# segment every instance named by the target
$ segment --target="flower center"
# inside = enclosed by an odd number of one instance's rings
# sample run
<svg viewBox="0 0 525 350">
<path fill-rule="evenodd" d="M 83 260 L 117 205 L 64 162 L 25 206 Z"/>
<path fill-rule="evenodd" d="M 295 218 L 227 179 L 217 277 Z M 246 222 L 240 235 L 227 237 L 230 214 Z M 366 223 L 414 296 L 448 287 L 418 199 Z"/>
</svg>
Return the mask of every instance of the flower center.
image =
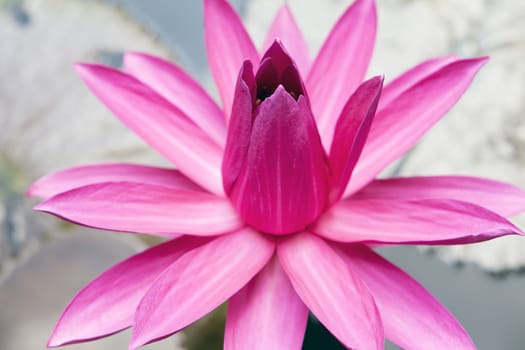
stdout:
<svg viewBox="0 0 525 350">
<path fill-rule="evenodd" d="M 300 75 L 295 65 L 280 44 L 277 42 L 265 53 L 255 77 L 250 63 L 245 63 L 241 70 L 236 88 L 229 128 L 227 143 L 222 167 L 224 188 L 235 207 L 246 223 L 261 231 L 278 235 L 299 232 L 318 218 L 326 206 L 328 195 L 328 168 L 325 155 Z"/>
</svg>

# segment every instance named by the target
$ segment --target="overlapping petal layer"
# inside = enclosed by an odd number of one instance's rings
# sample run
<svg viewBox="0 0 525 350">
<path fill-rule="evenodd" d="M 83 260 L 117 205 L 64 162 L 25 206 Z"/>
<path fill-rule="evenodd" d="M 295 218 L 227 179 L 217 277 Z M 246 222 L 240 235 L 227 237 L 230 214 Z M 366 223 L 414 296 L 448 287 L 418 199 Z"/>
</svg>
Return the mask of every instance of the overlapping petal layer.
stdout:
<svg viewBox="0 0 525 350">
<path fill-rule="evenodd" d="M 383 79 L 380 77 L 375 77 L 362 84 L 351 97 L 343 109 L 336 126 L 329 156 L 329 161 L 331 169 L 331 196 L 330 200 L 332 203 L 337 201 L 341 198 L 350 179 L 354 168 L 357 163 L 360 156 L 374 118 L 382 87 Z"/>
<path fill-rule="evenodd" d="M 308 47 L 298 26 L 288 6 L 284 4 L 279 11 L 267 34 L 263 47 L 263 52 L 267 51 L 277 38 L 282 42 L 284 46 L 297 65 L 298 69 L 302 76 L 307 76 L 310 66 L 310 59 L 308 51 Z"/>
<path fill-rule="evenodd" d="M 378 350 L 383 349 L 384 340 L 382 323 L 376 305 L 372 296 L 365 285 L 353 271 L 349 269 L 341 258 L 324 240 L 309 233 L 300 233 L 280 243 L 277 250 L 279 259 L 295 290 L 302 300 L 320 321 L 346 346 L 353 349 L 371 349 Z"/>
<path fill-rule="evenodd" d="M 246 349 L 257 350 L 278 349 L 297 350 L 301 349 L 308 316 L 308 310 L 294 290 L 287 276 L 278 261 L 275 257 L 259 274 L 234 296 L 229 300 L 224 343 L 224 350 L 242 350 Z"/>
<path fill-rule="evenodd" d="M 90 185 L 74 189 L 54 196 L 34 208 L 37 210 L 53 214 L 79 224 L 109 230 L 139 233 L 145 233 L 164 236 L 176 236 L 180 234 L 188 234 L 200 236 L 215 235 L 233 231 L 243 226 L 242 222 L 227 199 L 217 197 L 209 193 L 175 189 L 156 185 L 140 184 L 129 182 L 110 182 Z"/>
<path fill-rule="evenodd" d="M 189 237 L 182 237 L 158 245 L 134 256 L 114 266 L 92 281 L 77 294 L 64 311 L 48 343 L 52 347 L 94 339 L 115 333 L 132 325 L 134 313 L 140 301 L 158 275 L 184 254 L 193 249 L 208 242 L 209 238 Z"/>
<path fill-rule="evenodd" d="M 404 92 L 422 80 L 443 68 L 458 59 L 455 55 L 449 55 L 451 56 L 440 57 L 427 60 L 408 70 L 386 85 L 382 93 L 378 108 L 381 110 L 392 102 Z"/>
<path fill-rule="evenodd" d="M 386 199 L 399 200 L 438 199 L 451 199 L 470 202 L 490 210 L 504 217 L 508 217 L 525 211 L 525 191 L 509 184 L 494 180 L 463 176 L 428 176 L 426 177 L 412 177 L 381 179 L 375 180 L 354 195 L 351 199 L 377 199 L 382 200 Z"/>
<path fill-rule="evenodd" d="M 46 176 L 33 183 L 27 192 L 30 196 L 38 196 L 44 198 L 49 198 L 60 193 L 88 185 L 107 182 L 129 182 L 163 186 L 181 190 L 204 191 L 204 190 L 175 169 L 171 169 L 124 163 L 108 163 L 104 164 L 98 164 L 79 166 L 63 170 Z"/>
<path fill-rule="evenodd" d="M 126 126 L 130 128 L 164 156 L 175 164 L 181 172 L 206 189 L 220 196 L 224 193 L 220 179 L 220 167 L 222 155 L 222 150 L 179 109 L 171 104 L 150 88 L 134 78 L 111 68 L 95 65 L 85 65 L 76 65 L 77 71 L 91 90 Z"/>
<path fill-rule="evenodd" d="M 124 55 L 124 64 L 125 70 L 152 88 L 171 103 L 182 111 L 189 118 L 216 143 L 220 146 L 224 147 L 227 129 L 223 112 L 200 85 L 184 71 L 174 64 L 163 59 L 142 53 L 131 52 Z"/>
<path fill-rule="evenodd" d="M 273 255 L 275 248 L 274 243 L 250 229 L 243 230 L 216 238 L 208 243 L 192 250 L 180 258 L 163 272 L 155 281 L 138 306 L 133 325 L 133 332 L 130 349 L 135 349 L 149 342 L 166 337 L 185 327 L 205 315 L 224 302 L 244 286 L 266 265 Z"/>
<path fill-rule="evenodd" d="M 398 244 L 453 244 L 478 242 L 509 234 L 522 234 L 521 230 L 504 218 L 493 212 L 473 204 L 456 200 L 446 199 L 393 200 L 352 200 L 339 201 L 310 229 L 321 236 L 335 241 Z"/>
<path fill-rule="evenodd" d="M 416 281 L 404 272 L 390 263 L 367 247 L 356 245 L 345 245 L 340 248 L 341 255 L 347 264 L 349 269 L 356 272 L 369 289 L 379 309 L 385 332 L 385 336 L 406 350 L 438 350 L 449 349 L 474 350 L 475 346 L 466 332 L 456 319 L 430 294 Z"/>
<path fill-rule="evenodd" d="M 245 60 L 249 60 L 254 65 L 259 64 L 259 55 L 250 37 L 246 31 L 239 17 L 228 2 L 224 0 L 204 0 L 204 7 L 205 41 L 209 66 L 219 91 L 223 104 L 223 110 L 226 118 L 228 119 L 231 111 L 235 86 L 239 70 Z"/>
<path fill-rule="evenodd" d="M 465 91 L 480 68 L 486 62 L 487 58 L 456 60 L 419 81 L 401 93 L 387 105 L 383 105 L 376 115 L 360 160 L 354 171 L 353 180 L 346 189 L 345 196 L 354 193 L 372 180 L 379 172 L 413 146 L 457 101 Z"/>
<path fill-rule="evenodd" d="M 329 149 L 331 144 L 335 125 L 345 103 L 364 78 L 372 55 L 375 39 L 377 18 L 374 0 L 356 0 L 341 17 L 330 33 L 313 63 L 306 81 L 306 85 L 311 98 L 312 108 L 325 149 Z"/>
</svg>

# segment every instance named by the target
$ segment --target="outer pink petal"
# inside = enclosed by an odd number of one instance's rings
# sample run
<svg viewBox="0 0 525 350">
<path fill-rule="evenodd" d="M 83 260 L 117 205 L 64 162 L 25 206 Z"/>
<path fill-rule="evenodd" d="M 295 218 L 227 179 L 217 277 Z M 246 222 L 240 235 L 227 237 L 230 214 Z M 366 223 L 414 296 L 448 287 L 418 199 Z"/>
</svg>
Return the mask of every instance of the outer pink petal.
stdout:
<svg viewBox="0 0 525 350">
<path fill-rule="evenodd" d="M 317 222 L 312 231 L 324 237 L 335 241 L 348 242 L 423 244 L 453 244 L 478 242 L 509 234 L 523 234 L 520 230 L 506 219 L 486 209 L 470 203 L 448 199 L 428 199 L 424 200 L 348 200 L 337 203 Z"/>
<path fill-rule="evenodd" d="M 309 233 L 295 234 L 289 239 L 279 243 L 278 248 L 279 259 L 294 288 L 303 301 L 320 321 L 348 348 L 364 350 L 371 349 L 383 349 L 384 343 L 383 329 L 380 317 L 373 298 L 367 288 L 354 272 L 349 269 L 339 255 L 323 240 Z"/>
<path fill-rule="evenodd" d="M 60 193 L 68 191 L 72 189 L 98 183 L 107 182 L 120 182 L 124 181 L 149 184 L 154 185 L 159 185 L 176 189 L 181 189 L 197 191 L 204 191 L 200 187 L 187 178 L 177 170 L 157 167 L 123 163 L 103 163 L 97 164 L 74 167 L 53 173 L 38 180 L 32 184 L 27 193 L 28 195 L 48 198 Z"/>
<path fill-rule="evenodd" d="M 307 44 L 288 6 L 287 5 L 283 5 L 277 14 L 268 32 L 264 43 L 262 52 L 266 52 L 274 42 L 276 39 L 280 39 L 286 49 L 297 65 L 301 76 L 305 77 L 307 74 L 310 67 L 310 59 Z"/>
<path fill-rule="evenodd" d="M 447 56 L 430 59 L 421 63 L 407 71 L 386 85 L 382 93 L 378 109 L 381 110 L 386 107 L 404 92 L 432 74 L 449 64 L 457 60 L 456 55 Z"/>
<path fill-rule="evenodd" d="M 470 202 L 495 212 L 504 217 L 508 217 L 525 211 L 525 191 L 509 184 L 493 180 L 464 176 L 433 176 L 431 177 L 411 177 L 374 180 L 353 196 L 352 199 L 391 199 L 396 200 L 444 198 Z"/>
<path fill-rule="evenodd" d="M 203 192 L 180 190 L 156 185 L 142 184 L 127 182 L 111 182 L 85 186 L 59 194 L 47 200 L 34 208 L 37 210 L 50 213 L 79 224 L 109 230 L 170 236 L 178 234 L 186 234 L 203 236 L 220 234 L 232 231 L 239 228 L 243 225 L 228 200 Z"/>
<path fill-rule="evenodd" d="M 226 323 L 224 350 L 262 350 L 275 349 L 300 350 L 302 345 L 307 323 L 308 310 L 296 293 L 276 257 L 251 282 L 230 299 Z"/>
<path fill-rule="evenodd" d="M 163 338 L 180 330 L 203 316 L 221 304 L 243 287 L 266 265 L 273 255 L 275 247 L 274 243 L 258 233 L 249 229 L 244 229 L 238 232 L 216 238 L 209 243 L 193 250 L 183 256 L 162 273 L 153 284 L 140 303 L 135 316 L 132 339 L 129 349 L 135 349 L 147 343 Z"/>
<path fill-rule="evenodd" d="M 386 337 L 391 340 L 405 350 L 441 350 L 445 349 L 464 350 L 475 350 L 476 347 L 466 332 L 456 319 L 421 285 L 404 272 L 368 248 L 354 245 L 349 245 L 342 249 L 342 255 L 347 263 L 349 269 L 357 273 L 370 290 L 379 309 L 384 326 Z"/>
<path fill-rule="evenodd" d="M 329 160 L 332 172 L 330 201 L 333 203 L 340 199 L 351 177 L 352 172 L 360 156 L 374 118 L 382 88 L 383 81 L 383 77 L 375 77 L 363 83 L 350 98 L 344 108 L 338 121 L 334 132 L 334 136 L 330 151 Z"/>
<path fill-rule="evenodd" d="M 223 0 L 204 0 L 204 7 L 205 35 L 205 41 L 209 64 L 211 71 L 216 83 L 223 103 L 223 109 L 227 119 L 229 118 L 234 94 L 235 85 L 240 68 L 245 60 L 250 60 L 254 66 L 259 64 L 259 56 L 255 47 L 251 39 L 245 29 L 238 15 L 227 1 Z"/>
<path fill-rule="evenodd" d="M 222 187 L 220 170 L 222 155 L 222 150 L 182 112 L 144 84 L 130 76 L 111 68 L 95 65 L 75 65 L 78 72 L 88 86 L 107 107 L 127 126 L 140 136 L 153 147 L 176 165 L 181 172 L 206 189 L 218 195 L 225 194 Z"/>
<path fill-rule="evenodd" d="M 171 103 L 182 111 L 186 115 L 219 146 L 224 147 L 226 136 L 226 125 L 222 111 L 203 88 L 199 84 L 180 68 L 174 64 L 160 58 L 141 53 L 126 53 L 124 57 L 124 65 L 126 70 L 152 88 Z"/>
<path fill-rule="evenodd" d="M 134 256 L 114 266 L 102 274 L 81 290 L 69 304 L 63 313 L 47 345 L 53 347 L 94 339 L 114 333 L 131 326 L 136 307 L 157 276 L 183 254 L 209 241 L 209 238 L 183 237 L 156 246 Z"/>
<path fill-rule="evenodd" d="M 375 4 L 374 0 L 356 0 L 341 17 L 332 30 L 314 62 L 307 79 L 306 83 L 311 100 L 313 112 L 318 122 L 318 127 L 325 150 L 330 148 L 335 125 L 345 103 L 364 78 L 374 47 L 377 20 Z"/>
<path fill-rule="evenodd" d="M 476 73 L 487 60 L 486 58 L 460 60 L 453 62 L 404 91 L 393 101 L 378 112 L 375 118 L 361 157 L 354 171 L 353 180 L 346 189 L 345 196 L 352 194 L 372 180 L 384 167 L 410 149 L 458 100 L 470 84 Z"/>
</svg>

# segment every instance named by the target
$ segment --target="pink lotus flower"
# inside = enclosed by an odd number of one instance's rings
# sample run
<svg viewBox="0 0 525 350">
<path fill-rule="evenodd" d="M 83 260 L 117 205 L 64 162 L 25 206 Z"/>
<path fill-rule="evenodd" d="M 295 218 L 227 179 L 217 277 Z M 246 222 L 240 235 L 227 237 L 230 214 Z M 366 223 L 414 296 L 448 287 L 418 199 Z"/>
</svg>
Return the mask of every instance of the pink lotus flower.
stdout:
<svg viewBox="0 0 525 350">
<path fill-rule="evenodd" d="M 178 332 L 229 299 L 225 337 L 225 349 L 300 349 L 309 310 L 346 346 L 353 349 L 382 349 L 385 336 L 405 349 L 475 349 L 473 342 L 452 315 L 417 282 L 369 248 L 375 244 L 452 244 L 477 242 L 521 231 L 504 218 L 525 210 L 525 193 L 509 185 L 486 179 L 453 176 L 374 179 L 381 170 L 408 150 L 460 97 L 487 58 L 462 59 L 452 56 L 427 60 L 383 87 L 382 76 L 362 82 L 372 53 L 376 27 L 376 14 L 374 0 L 357 0 L 340 18 L 314 61 L 310 63 L 305 43 L 288 9 L 283 6 L 271 28 L 261 58 L 234 11 L 225 0 L 205 0 L 206 43 L 210 66 L 224 106 L 221 110 L 196 82 L 175 65 L 144 54 L 130 53 L 125 56 L 125 73 L 107 67 L 83 64 L 75 66 L 84 81 L 118 118 L 177 166 L 177 170 L 129 164 L 101 164 L 77 167 L 56 173 L 37 181 L 28 193 L 48 198 L 35 208 L 83 225 L 111 230 L 152 234 L 172 238 L 112 267 L 84 288 L 67 307 L 47 345 L 54 346 L 96 339 L 132 326 L 131 350 Z"/>
</svg>

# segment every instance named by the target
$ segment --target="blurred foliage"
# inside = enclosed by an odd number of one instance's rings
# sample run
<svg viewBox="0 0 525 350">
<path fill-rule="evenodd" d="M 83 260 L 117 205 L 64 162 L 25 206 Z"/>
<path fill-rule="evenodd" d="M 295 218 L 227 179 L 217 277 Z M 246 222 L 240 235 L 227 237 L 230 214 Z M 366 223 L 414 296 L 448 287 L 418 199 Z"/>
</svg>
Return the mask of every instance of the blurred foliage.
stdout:
<svg viewBox="0 0 525 350">
<path fill-rule="evenodd" d="M 183 345 L 184 348 L 190 350 L 223 350 L 223 340 L 227 305 L 224 304 L 208 315 L 184 330 L 185 338 Z"/>
</svg>

